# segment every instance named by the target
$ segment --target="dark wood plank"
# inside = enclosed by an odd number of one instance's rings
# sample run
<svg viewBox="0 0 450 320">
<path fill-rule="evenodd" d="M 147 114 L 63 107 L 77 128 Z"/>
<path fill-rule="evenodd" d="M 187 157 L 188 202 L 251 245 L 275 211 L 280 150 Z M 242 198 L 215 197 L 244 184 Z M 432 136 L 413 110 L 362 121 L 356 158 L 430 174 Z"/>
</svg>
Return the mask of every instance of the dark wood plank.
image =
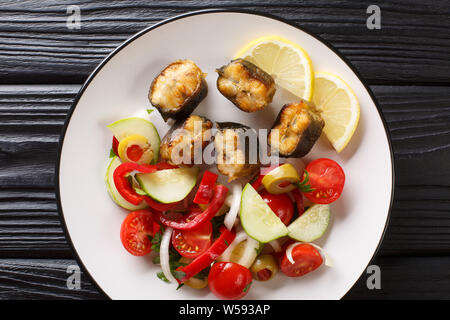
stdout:
<svg viewBox="0 0 450 320">
<path fill-rule="evenodd" d="M 355 285 L 344 298 L 351 299 L 450 299 L 448 288 L 450 284 L 450 257 L 379 257 L 372 262 L 379 266 L 381 271 L 381 290 L 368 290 L 366 283 L 369 274 L 364 273 Z M 77 265 L 74 260 L 66 259 L 37 259 L 33 260 L 15 259 L 0 259 L 0 299 L 101 299 L 105 298 L 88 279 L 82 272 L 80 290 L 72 290 L 67 288 L 66 282 L 68 277 L 67 268 L 71 265 Z"/>
<path fill-rule="evenodd" d="M 372 262 L 379 266 L 381 271 L 381 290 L 369 290 L 366 285 L 368 274 L 364 273 L 349 293 L 345 297 L 345 299 L 425 299 L 442 300 L 450 298 L 450 292 L 448 289 L 450 286 L 450 257 L 380 257 Z"/>
<path fill-rule="evenodd" d="M 37 259 L 33 260 L 11 259 L 0 260 L 0 299 L 18 299 L 22 300 L 35 299 L 101 299 L 105 298 L 87 278 L 85 274 L 81 272 L 81 277 L 80 290 L 67 288 L 67 279 L 73 272 L 73 270 L 67 273 L 69 265 L 78 267 L 74 260 L 67 260 Z"/>
<path fill-rule="evenodd" d="M 59 223 L 53 186 L 58 137 L 71 103 L 78 89 L 79 85 L 51 86 L 0 86 L 0 248 L 0 257 L 41 257 L 68 258 L 72 256 Z M 450 149 L 448 145 L 450 121 L 450 87 L 386 86 L 373 86 L 388 122 L 393 141 L 397 174 L 397 187 L 391 222 L 381 249 L 380 255 L 443 254 L 450 254 L 450 170 L 449 165 Z"/>
<path fill-rule="evenodd" d="M 337 1 L 315 0 L 223 1 L 214 0 L 166 1 L 92 1 L 84 0 L 75 3 L 81 7 L 82 23 L 80 30 L 71 30 L 66 27 L 66 8 L 74 2 L 46 0 L 42 1 L 26 1 L 0 0 L 0 83 L 81 83 L 102 59 L 118 45 L 133 34 L 142 29 L 167 18 L 190 11 L 215 7 L 252 9 L 272 14 L 300 24 L 333 44 L 350 60 L 370 83 L 450 83 L 450 8 L 445 1 L 424 0 L 413 4 L 406 0 L 397 1 L 381 0 L 375 3 L 380 6 L 382 15 L 382 30 L 368 30 L 366 26 L 366 8 L 374 2 L 368 0 L 362 1 L 341 0 Z"/>
</svg>

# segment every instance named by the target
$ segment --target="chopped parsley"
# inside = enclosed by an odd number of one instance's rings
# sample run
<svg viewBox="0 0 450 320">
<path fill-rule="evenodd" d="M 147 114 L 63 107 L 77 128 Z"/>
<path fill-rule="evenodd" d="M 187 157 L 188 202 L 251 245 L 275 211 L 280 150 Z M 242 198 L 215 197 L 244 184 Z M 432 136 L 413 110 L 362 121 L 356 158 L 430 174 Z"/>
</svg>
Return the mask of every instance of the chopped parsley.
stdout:
<svg viewBox="0 0 450 320">
<path fill-rule="evenodd" d="M 243 292 L 247 292 L 250 287 L 252 283 L 251 281 L 250 283 L 249 283 L 244 287 Z"/>
</svg>

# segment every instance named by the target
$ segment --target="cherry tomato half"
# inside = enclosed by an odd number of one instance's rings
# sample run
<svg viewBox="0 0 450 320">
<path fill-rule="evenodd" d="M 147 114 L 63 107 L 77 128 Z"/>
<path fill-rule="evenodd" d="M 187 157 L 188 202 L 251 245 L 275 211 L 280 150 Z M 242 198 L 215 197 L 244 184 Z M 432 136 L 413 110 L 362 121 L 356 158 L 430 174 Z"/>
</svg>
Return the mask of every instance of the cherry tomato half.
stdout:
<svg viewBox="0 0 450 320">
<path fill-rule="evenodd" d="M 310 244 L 303 243 L 295 246 L 292 250 L 292 259 L 295 261 L 292 264 L 287 257 L 286 252 L 281 260 L 280 268 L 283 273 L 289 277 L 297 277 L 302 276 L 317 269 L 323 262 L 322 256 L 318 250 Z"/>
<path fill-rule="evenodd" d="M 174 230 L 172 237 L 172 243 L 175 249 L 179 252 L 181 256 L 192 259 L 197 257 L 203 253 L 211 246 L 211 242 L 212 234 L 213 230 L 211 222 L 207 221 L 198 228 L 188 231 L 178 230 Z M 191 221 L 194 217 L 202 212 L 201 208 L 196 207 L 190 208 L 190 213 L 185 219 L 184 217 L 185 222 Z"/>
<path fill-rule="evenodd" d="M 281 220 L 285 225 L 288 225 L 292 219 L 294 213 L 294 209 L 292 201 L 290 197 L 286 194 L 272 194 L 265 190 L 260 192 L 260 194 L 263 199 L 269 206 L 272 210 Z"/>
<path fill-rule="evenodd" d="M 208 278 L 208 284 L 211 291 L 219 298 L 228 300 L 235 299 L 239 299 L 245 296 L 249 291 L 252 281 L 252 274 L 248 269 L 239 264 L 231 262 L 217 262 L 211 268 Z"/>
<path fill-rule="evenodd" d="M 128 214 L 121 226 L 120 236 L 123 245 L 127 251 L 136 256 L 142 256 L 151 252 L 151 242 L 148 237 L 149 236 L 153 237 L 160 229 L 159 225 L 156 221 L 153 214 L 150 210 L 138 210 Z"/>
<path fill-rule="evenodd" d="M 311 162 L 306 166 L 306 170 L 309 174 L 309 183 L 314 191 L 310 192 L 304 193 L 305 197 L 312 202 L 320 204 L 328 204 L 337 200 L 341 196 L 345 181 L 345 174 L 341 167 L 333 160 L 325 158 L 317 159 Z"/>
</svg>

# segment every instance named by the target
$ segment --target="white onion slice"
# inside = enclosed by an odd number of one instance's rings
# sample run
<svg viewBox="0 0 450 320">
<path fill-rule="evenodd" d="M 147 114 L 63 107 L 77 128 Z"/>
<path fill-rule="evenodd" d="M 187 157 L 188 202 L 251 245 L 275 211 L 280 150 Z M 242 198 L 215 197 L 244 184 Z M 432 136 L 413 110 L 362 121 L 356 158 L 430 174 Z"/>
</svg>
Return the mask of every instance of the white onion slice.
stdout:
<svg viewBox="0 0 450 320">
<path fill-rule="evenodd" d="M 292 253 L 293 248 L 299 244 L 302 244 L 302 242 L 294 242 L 293 244 L 289 245 L 286 249 L 286 256 L 288 260 L 291 264 L 293 264 L 296 262 L 293 260 Z"/>
<path fill-rule="evenodd" d="M 280 245 L 278 240 L 276 239 L 269 242 L 269 243 L 272 247 L 275 252 L 281 252 L 282 250 L 281 246 Z"/>
<path fill-rule="evenodd" d="M 317 249 L 321 255 L 323 260 L 324 260 L 324 264 L 329 267 L 333 267 L 334 265 L 334 264 L 330 256 L 319 246 L 313 243 L 308 243 Z"/>
<path fill-rule="evenodd" d="M 314 247 L 318 250 L 321 255 L 325 265 L 329 267 L 333 267 L 333 263 L 329 255 L 319 246 L 315 244 L 311 243 L 299 242 L 295 242 L 287 247 L 286 250 L 286 256 L 289 261 L 292 265 L 293 264 L 295 263 L 292 256 L 292 252 L 293 248 L 299 244 L 308 244 Z"/>
<path fill-rule="evenodd" d="M 246 241 L 243 251 L 242 255 L 236 263 L 248 268 L 252 265 L 257 256 L 257 250 L 259 249 L 260 243 L 247 235 L 244 230 L 237 232 L 234 240 L 217 260 L 227 262 L 231 261 L 231 255 L 234 250 L 241 242 Z"/>
<path fill-rule="evenodd" d="M 239 211 L 242 191 L 242 185 L 238 182 L 233 182 L 231 190 L 232 195 L 232 199 L 228 202 L 230 209 L 228 213 L 226 215 L 224 221 L 224 225 L 227 227 L 228 231 L 232 229 L 234 225 Z"/>
<path fill-rule="evenodd" d="M 237 263 L 247 268 L 250 268 L 256 258 L 258 254 L 258 251 L 260 244 L 258 241 L 252 238 L 247 236 L 244 251 L 242 255 Z"/>
<path fill-rule="evenodd" d="M 162 237 L 160 247 L 160 262 L 162 270 L 165 276 L 169 282 L 175 283 L 177 282 L 175 278 L 172 274 L 170 269 L 169 258 L 169 250 L 173 229 L 169 227 L 167 227 Z"/>
<path fill-rule="evenodd" d="M 233 251 L 236 247 L 238 244 L 247 239 L 247 234 L 242 230 L 237 233 L 234 240 L 222 254 L 218 259 L 218 261 L 222 261 L 226 262 L 230 261 L 231 255 Z"/>
</svg>

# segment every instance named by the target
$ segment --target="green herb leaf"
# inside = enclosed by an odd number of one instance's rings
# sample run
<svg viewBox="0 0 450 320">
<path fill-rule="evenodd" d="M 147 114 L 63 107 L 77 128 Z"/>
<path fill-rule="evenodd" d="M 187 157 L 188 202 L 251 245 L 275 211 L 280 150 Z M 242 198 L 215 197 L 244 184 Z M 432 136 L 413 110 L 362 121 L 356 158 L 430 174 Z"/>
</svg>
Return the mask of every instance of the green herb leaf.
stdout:
<svg viewBox="0 0 450 320">
<path fill-rule="evenodd" d="M 225 238 L 224 241 L 227 246 L 229 246 L 229 244 L 226 240 Z"/>
<path fill-rule="evenodd" d="M 212 219 L 211 221 L 213 228 L 213 238 L 215 238 L 219 237 L 220 233 L 219 228 L 223 225 L 224 221 L 225 215 L 220 215 L 222 216 L 217 216 Z"/>
<path fill-rule="evenodd" d="M 167 279 L 162 271 L 161 271 L 157 273 L 157 277 L 161 280 L 165 282 L 169 283 L 171 282 Z"/>
<path fill-rule="evenodd" d="M 308 185 L 307 183 L 309 182 L 309 173 L 305 170 L 304 169 L 305 177 L 302 182 L 294 183 L 295 186 L 301 190 L 299 191 L 306 193 L 315 191 L 314 190 L 309 183 Z"/>
<path fill-rule="evenodd" d="M 256 253 L 258 256 L 261 252 L 264 246 L 264 245 L 260 243 L 259 246 L 259 248 L 255 248 Z"/>
<path fill-rule="evenodd" d="M 208 277 L 210 269 L 210 267 L 208 267 L 204 269 L 195 275 L 194 274 L 193 278 L 197 278 L 198 279 L 203 280 Z"/>
<path fill-rule="evenodd" d="M 243 290 L 243 292 L 247 292 L 250 287 L 252 283 L 253 282 L 251 282 L 247 284 Z"/>
<path fill-rule="evenodd" d="M 176 290 L 177 290 L 184 286 L 184 283 L 180 283 L 177 287 Z"/>
<path fill-rule="evenodd" d="M 155 264 L 160 264 L 160 256 L 158 255 L 156 256 L 152 259 L 152 262 Z"/>
<path fill-rule="evenodd" d="M 147 113 L 150 114 L 155 110 L 153 109 L 147 109 Z"/>
<path fill-rule="evenodd" d="M 153 238 L 151 236 L 147 236 L 151 242 L 152 243 L 151 250 L 157 252 L 158 254 L 160 250 L 161 240 L 162 236 L 160 232 L 157 232 Z"/>
<path fill-rule="evenodd" d="M 111 148 L 110 151 L 109 157 L 112 158 L 116 156 L 116 155 L 113 148 Z"/>
<path fill-rule="evenodd" d="M 175 278 L 179 280 L 180 280 L 186 276 L 186 273 L 182 271 L 176 270 L 172 272 Z"/>
</svg>

